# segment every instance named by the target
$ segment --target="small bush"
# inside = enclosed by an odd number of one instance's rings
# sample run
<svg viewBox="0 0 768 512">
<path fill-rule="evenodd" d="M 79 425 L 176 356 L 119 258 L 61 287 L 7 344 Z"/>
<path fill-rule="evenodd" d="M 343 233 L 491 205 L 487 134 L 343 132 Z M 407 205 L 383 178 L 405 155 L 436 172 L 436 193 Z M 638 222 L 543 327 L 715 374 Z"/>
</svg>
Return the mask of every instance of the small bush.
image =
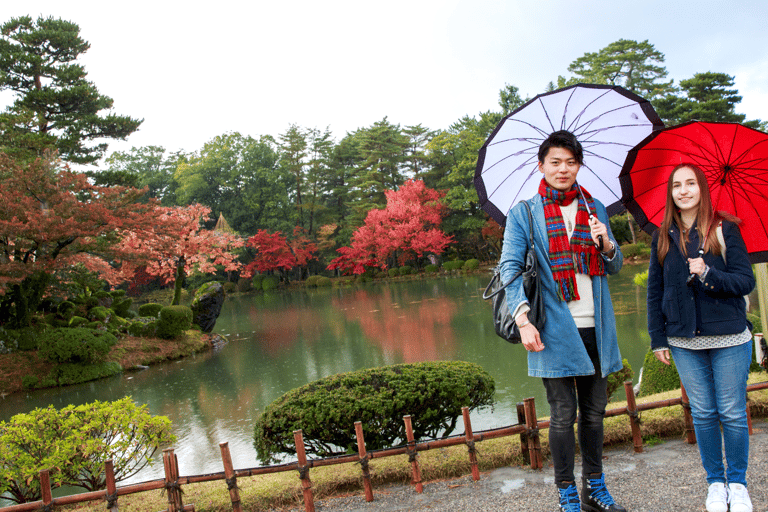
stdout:
<svg viewBox="0 0 768 512">
<path fill-rule="evenodd" d="M 395 268 L 389 268 L 387 271 L 389 277 L 395 277 L 399 275 L 399 269 Z"/>
<path fill-rule="evenodd" d="M 465 270 L 475 270 L 479 268 L 480 262 L 478 259 L 470 259 L 466 261 L 462 267 Z"/>
<path fill-rule="evenodd" d="M 458 270 L 462 268 L 464 264 L 464 260 L 451 260 L 443 263 L 443 268 L 447 271 L 449 271 Z"/>
<path fill-rule="evenodd" d="M 39 343 L 40 347 L 39 352 L 40 356 L 52 362 L 61 363 L 82 363 L 89 364 L 101 361 L 117 341 L 115 337 L 107 332 L 78 327 L 76 328 L 58 328 L 47 331 L 40 336 Z"/>
<path fill-rule="evenodd" d="M 59 364 L 54 371 L 54 376 L 59 386 L 65 386 L 87 382 L 115 375 L 121 372 L 122 368 L 119 363 L 111 361 L 94 364 L 87 364 L 65 363 Z"/>
<path fill-rule="evenodd" d="M 232 293 L 236 291 L 236 284 L 232 282 L 227 281 L 222 283 L 222 285 L 226 293 Z"/>
<path fill-rule="evenodd" d="M 237 291 L 241 293 L 245 293 L 252 290 L 252 281 L 249 279 L 244 278 L 240 278 L 237 283 Z"/>
<path fill-rule="evenodd" d="M 22 385 L 24 389 L 34 389 L 39 382 L 39 377 L 31 375 L 27 375 L 22 378 Z"/>
<path fill-rule="evenodd" d="M 437 265 L 433 264 L 427 264 L 424 269 L 425 273 L 436 273 L 439 271 L 439 267 Z"/>
<path fill-rule="evenodd" d="M 651 249 L 644 243 L 640 242 L 635 244 L 626 244 L 621 246 L 620 248 L 625 258 L 646 257 L 650 256 Z"/>
<path fill-rule="evenodd" d="M 308 287 L 317 287 L 318 285 L 318 280 L 319 280 L 321 276 L 317 275 L 312 275 L 307 278 L 305 282 L 305 286 Z"/>
<path fill-rule="evenodd" d="M 88 318 L 93 321 L 105 322 L 109 320 L 113 313 L 110 309 L 102 306 L 97 306 L 92 308 L 88 312 Z"/>
<path fill-rule="evenodd" d="M 262 283 L 264 276 L 263 274 L 257 274 L 252 277 L 252 285 L 253 289 L 260 290 L 262 289 Z"/>
<path fill-rule="evenodd" d="M 115 299 L 112 304 L 111 308 L 115 313 L 119 317 L 123 318 L 127 317 L 129 311 L 132 305 L 133 298 L 123 298 L 121 299 Z"/>
<path fill-rule="evenodd" d="M 174 339 L 180 337 L 184 331 L 190 329 L 193 318 L 193 312 L 188 306 L 168 306 L 161 309 L 157 326 L 157 335 L 164 339 Z"/>
<path fill-rule="evenodd" d="M 634 276 L 633 281 L 636 286 L 647 288 L 648 276 L 648 270 L 647 269 L 646 271 L 639 273 Z"/>
<path fill-rule="evenodd" d="M 75 314 L 76 306 L 73 302 L 69 301 L 62 301 L 57 308 L 57 314 L 62 318 L 68 320 L 72 318 Z"/>
<path fill-rule="evenodd" d="M 78 316 L 73 316 L 70 321 L 69 324 L 70 327 L 78 327 L 83 326 L 88 323 L 88 319 Z"/>
<path fill-rule="evenodd" d="M 302 429 L 307 452 L 321 456 L 340 454 L 356 450 L 354 422 L 361 421 L 366 427 L 366 445 L 370 450 L 393 446 L 406 440 L 405 428 L 401 417 L 411 414 L 415 439 L 450 436 L 465 405 L 473 410 L 493 404 L 494 384 L 493 378 L 477 364 L 458 361 L 444 361 L 395 365 L 340 374 L 321 379 L 290 391 L 268 406 L 256 421 L 254 429 L 254 443 L 260 460 L 265 464 L 275 460 L 277 454 L 295 454 L 293 430 Z"/>
<path fill-rule="evenodd" d="M 655 356 L 652 350 L 649 349 L 645 356 L 639 394 L 644 396 L 680 388 L 680 379 L 674 361 L 670 359 L 670 365 L 666 365 L 658 360 Z"/>
<path fill-rule="evenodd" d="M 612 395 L 619 389 L 623 387 L 625 381 L 631 381 L 634 375 L 634 373 L 627 359 L 623 359 L 623 365 L 622 369 L 608 375 L 607 392 L 608 399 L 610 400 Z"/>
<path fill-rule="evenodd" d="M 332 286 L 332 281 L 329 277 L 323 276 L 321 276 L 317 281 L 317 286 L 320 287 L 328 287 Z"/>
<path fill-rule="evenodd" d="M 138 312 L 140 317 L 151 317 L 158 318 L 160 311 L 164 306 L 160 304 L 156 303 L 149 303 L 139 306 Z"/>
<path fill-rule="evenodd" d="M 267 291 L 277 288 L 279 285 L 279 277 L 272 275 L 268 275 L 263 277 L 262 284 L 262 290 Z"/>
</svg>

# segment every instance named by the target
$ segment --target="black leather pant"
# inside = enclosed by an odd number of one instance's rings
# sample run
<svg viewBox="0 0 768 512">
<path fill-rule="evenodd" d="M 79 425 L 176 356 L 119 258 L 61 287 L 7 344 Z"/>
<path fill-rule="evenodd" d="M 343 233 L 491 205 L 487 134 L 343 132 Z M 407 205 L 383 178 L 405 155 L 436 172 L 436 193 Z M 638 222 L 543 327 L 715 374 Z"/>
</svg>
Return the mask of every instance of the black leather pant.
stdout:
<svg viewBox="0 0 768 512">
<path fill-rule="evenodd" d="M 594 328 L 578 330 L 596 370 L 596 375 L 575 377 L 543 379 L 550 408 L 549 442 L 554 466 L 556 484 L 575 481 L 574 474 L 575 439 L 573 426 L 577 419 L 578 408 L 578 435 L 580 451 L 582 456 L 582 475 L 602 473 L 603 429 L 603 422 L 607 401 L 607 377 L 602 379 Z"/>
</svg>

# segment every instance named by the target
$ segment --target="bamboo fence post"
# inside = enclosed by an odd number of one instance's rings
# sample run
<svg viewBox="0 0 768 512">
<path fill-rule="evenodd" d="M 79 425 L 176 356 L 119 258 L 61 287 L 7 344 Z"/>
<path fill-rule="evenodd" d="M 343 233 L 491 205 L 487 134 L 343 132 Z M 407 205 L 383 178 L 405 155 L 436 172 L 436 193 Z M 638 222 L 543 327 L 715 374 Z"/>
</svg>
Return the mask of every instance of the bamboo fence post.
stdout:
<svg viewBox="0 0 768 512">
<path fill-rule="evenodd" d="M 306 453 L 303 438 L 303 434 L 302 430 L 294 430 L 294 437 L 298 460 L 298 466 L 299 476 L 302 484 L 305 509 L 306 512 L 315 512 L 313 493 L 311 486 L 311 481 L 309 475 L 309 467 L 307 463 Z"/>
<path fill-rule="evenodd" d="M 693 426 L 693 422 L 690 410 L 691 409 L 688 397 L 684 387 L 681 381 L 681 404 L 683 408 L 684 414 L 684 421 L 687 440 L 688 444 L 696 444 L 697 441 L 695 431 Z"/>
<path fill-rule="evenodd" d="M 535 401 L 533 397 L 524 399 L 524 404 L 526 424 L 529 441 L 528 443 L 532 469 L 542 469 L 543 465 L 542 459 L 537 416 L 536 417 Z"/>
<path fill-rule="evenodd" d="M 109 512 L 118 512 L 117 494 L 113 460 L 112 459 L 105 461 L 105 472 L 106 486 L 107 488 L 105 497 L 108 505 L 106 507 Z"/>
<path fill-rule="evenodd" d="M 411 419 L 411 415 L 407 415 L 402 419 L 404 419 L 408 444 L 408 453 L 412 468 L 413 482 L 418 493 L 423 493 L 423 485 L 421 479 L 420 469 L 417 457 L 417 453 Z"/>
<path fill-rule="evenodd" d="M 50 483 L 50 479 L 49 470 L 41 470 L 39 474 L 41 489 L 41 493 L 43 508 L 43 510 L 50 510 L 53 501 L 51 488 Z"/>
<path fill-rule="evenodd" d="M 356 434 L 358 451 L 363 477 L 363 482 L 365 493 L 366 502 L 370 502 L 374 500 L 368 463 L 369 459 L 366 450 L 361 420 L 354 422 Z"/>
<path fill-rule="evenodd" d="M 230 452 L 228 446 L 228 442 L 221 442 L 219 445 L 220 447 L 227 485 L 229 491 L 233 512 L 242 512 L 241 502 L 237 485 L 236 473 L 234 471 Z"/>
<path fill-rule="evenodd" d="M 478 481 L 480 477 L 478 468 L 476 450 L 473 432 L 472 430 L 469 412 L 469 408 L 465 406 L 462 409 L 463 420 L 465 425 L 465 438 L 468 449 L 472 475 L 474 481 Z"/>
<path fill-rule="evenodd" d="M 632 385 L 632 380 L 624 382 L 625 391 L 627 400 L 627 415 L 629 416 L 635 453 L 643 453 L 643 444 L 640 427 L 640 420 L 635 399 L 634 391 Z"/>
<path fill-rule="evenodd" d="M 165 473 L 165 489 L 168 496 L 169 508 L 169 512 L 181 512 L 187 508 L 183 504 L 181 496 L 181 486 L 179 483 L 178 461 L 173 449 L 170 448 L 163 451 L 163 457 Z"/>
<path fill-rule="evenodd" d="M 528 438 L 527 431 L 523 431 L 519 434 L 520 438 L 520 448 L 523 459 L 524 464 L 530 464 L 530 456 L 528 444 Z M 523 402 L 518 402 L 516 405 L 518 424 L 522 425 L 526 425 L 525 414 L 525 408 Z"/>
</svg>

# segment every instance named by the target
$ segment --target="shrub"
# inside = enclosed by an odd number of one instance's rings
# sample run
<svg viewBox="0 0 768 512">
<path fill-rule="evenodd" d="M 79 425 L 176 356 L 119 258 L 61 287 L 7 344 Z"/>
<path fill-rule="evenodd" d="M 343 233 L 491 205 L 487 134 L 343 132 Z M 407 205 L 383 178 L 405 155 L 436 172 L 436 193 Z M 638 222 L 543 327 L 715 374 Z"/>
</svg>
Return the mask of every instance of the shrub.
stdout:
<svg viewBox="0 0 768 512">
<path fill-rule="evenodd" d="M 406 440 L 403 416 L 412 414 L 413 428 L 416 439 L 451 435 L 465 405 L 472 410 L 493 404 L 494 379 L 478 365 L 459 361 L 404 364 L 368 369 L 326 377 L 288 392 L 268 406 L 256 421 L 254 429 L 255 446 L 259 458 L 264 464 L 276 460 L 276 454 L 296 454 L 292 431 L 302 428 L 307 452 L 321 456 L 334 455 L 356 450 L 354 422 L 361 421 L 366 428 L 366 444 L 369 449 L 384 448 Z"/>
<path fill-rule="evenodd" d="M 163 307 L 163 305 L 156 303 L 149 303 L 139 306 L 138 312 L 140 317 L 151 317 L 158 318 L 160 311 Z"/>
<path fill-rule="evenodd" d="M 115 337 L 109 333 L 87 328 L 77 327 L 75 328 L 57 328 L 44 332 L 39 339 L 39 352 L 40 356 L 52 362 L 61 363 L 84 363 L 88 364 L 101 361 L 117 341 Z"/>
<path fill-rule="evenodd" d="M 262 290 L 267 291 L 277 288 L 279 284 L 279 277 L 272 275 L 268 275 L 263 277 L 262 284 Z"/>
<path fill-rule="evenodd" d="M 72 318 L 75 314 L 76 306 L 73 302 L 69 301 L 62 301 L 57 308 L 57 314 L 62 318 L 68 320 Z"/>
<path fill-rule="evenodd" d="M 623 365 L 622 369 L 608 375 L 607 390 L 607 395 L 609 400 L 614 393 L 619 389 L 623 387 L 625 381 L 632 380 L 634 373 L 627 359 L 623 359 Z"/>
<path fill-rule="evenodd" d="M 443 268 L 447 271 L 457 270 L 462 268 L 464 264 L 464 260 L 450 260 L 443 263 Z"/>
<path fill-rule="evenodd" d="M 670 359 L 670 366 L 658 361 L 650 348 L 645 357 L 640 387 L 639 395 L 648 395 L 680 388 L 680 379 L 674 361 Z"/>
<path fill-rule="evenodd" d="M 88 323 L 88 321 L 86 318 L 78 316 L 73 316 L 70 321 L 69 324 L 70 327 L 77 327 L 82 326 Z"/>
<path fill-rule="evenodd" d="M 250 279 L 243 278 L 239 278 L 237 284 L 237 291 L 241 293 L 244 293 L 250 291 L 252 286 L 252 283 Z"/>
<path fill-rule="evenodd" d="M 231 293 L 236 291 L 236 284 L 228 281 L 222 283 L 222 285 L 226 293 Z"/>
<path fill-rule="evenodd" d="M 252 287 L 257 290 L 261 290 L 262 288 L 262 283 L 264 276 L 263 274 L 257 274 L 252 277 Z"/>
<path fill-rule="evenodd" d="M 113 311 L 103 306 L 97 306 L 92 308 L 88 312 L 88 318 L 93 321 L 106 322 L 111 318 Z"/>
<path fill-rule="evenodd" d="M 399 275 L 399 269 L 395 268 L 389 268 L 387 271 L 388 276 L 391 277 L 395 277 Z"/>
<path fill-rule="evenodd" d="M 400 276 L 401 275 L 402 276 L 411 274 L 412 268 L 411 266 L 405 265 L 406 266 L 402 266 L 397 269 Z"/>
<path fill-rule="evenodd" d="M 475 270 L 479 268 L 480 263 L 478 259 L 470 259 L 466 261 L 462 267 L 465 270 Z"/>
<path fill-rule="evenodd" d="M 634 276 L 633 281 L 635 285 L 641 287 L 646 287 L 647 289 L 648 274 L 648 270 L 647 269 L 646 271 L 639 273 Z"/>
<path fill-rule="evenodd" d="M 111 361 L 92 364 L 62 363 L 57 366 L 50 377 L 54 379 L 59 386 L 64 386 L 87 382 L 115 375 L 121 372 L 122 368 L 119 363 Z"/>
<path fill-rule="evenodd" d="M 13 416 L 8 422 L 0 422 L 0 460 L 5 461 L 0 466 L 0 494 L 6 493 L 10 500 L 20 504 L 41 499 L 39 478 L 29 478 L 44 469 L 50 469 L 51 484 L 82 487 L 90 491 L 105 488 L 104 462 L 112 458 L 116 481 L 122 481 L 134 475 L 148 464 L 152 465 L 152 457 L 159 447 L 176 441 L 170 429 L 171 420 L 162 416 L 151 416 L 145 405 L 137 406 L 130 397 L 113 402 L 95 402 L 78 406 L 70 405 L 59 411 L 52 406 Z"/>
<path fill-rule="evenodd" d="M 425 266 L 425 273 L 436 273 L 439 271 L 439 267 L 437 265 L 433 264 L 429 264 Z"/>
<path fill-rule="evenodd" d="M 119 317 L 124 318 L 128 315 L 133 299 L 131 298 L 124 298 L 120 299 L 115 299 L 112 304 L 111 308 L 115 313 Z"/>
<path fill-rule="evenodd" d="M 625 258 L 646 257 L 650 256 L 650 248 L 644 243 L 640 242 L 635 244 L 626 244 L 621 246 L 620 248 Z"/>
<path fill-rule="evenodd" d="M 163 307 L 159 314 L 159 320 L 157 326 L 157 335 L 162 338 L 167 339 L 174 339 L 180 337 L 184 331 L 190 329 L 193 318 L 193 312 L 188 306 L 171 306 Z"/>
<path fill-rule="evenodd" d="M 332 286 L 332 281 L 329 277 L 323 276 L 321 276 L 317 281 L 317 286 L 320 287 L 328 287 Z"/>
<path fill-rule="evenodd" d="M 305 282 L 305 286 L 308 287 L 317 287 L 318 285 L 317 283 L 321 276 L 317 275 L 312 275 L 307 278 Z"/>
<path fill-rule="evenodd" d="M 16 349 L 24 351 L 32 351 L 39 349 L 39 337 L 43 332 L 33 328 L 11 329 L 4 329 L 0 328 L 0 344 L 5 346 L 6 352 L 10 352 Z"/>
</svg>

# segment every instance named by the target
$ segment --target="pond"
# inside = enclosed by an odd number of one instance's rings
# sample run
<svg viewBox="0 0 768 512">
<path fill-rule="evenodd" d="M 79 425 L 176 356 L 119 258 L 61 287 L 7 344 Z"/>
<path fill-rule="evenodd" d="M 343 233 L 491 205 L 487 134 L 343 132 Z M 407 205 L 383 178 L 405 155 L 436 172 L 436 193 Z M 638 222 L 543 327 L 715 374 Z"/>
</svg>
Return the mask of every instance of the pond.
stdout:
<svg viewBox="0 0 768 512">
<path fill-rule="evenodd" d="M 262 410 L 285 392 L 328 375 L 390 364 L 443 360 L 461 360 L 479 364 L 492 375 L 496 382 L 495 408 L 472 413 L 472 430 L 479 431 L 516 423 L 515 403 L 534 396 L 539 417 L 549 414 L 541 379 L 527 377 L 525 349 L 501 340 L 494 334 L 489 304 L 480 297 L 490 276 L 481 272 L 473 275 L 437 278 L 402 282 L 375 282 L 339 288 L 276 291 L 227 298 L 214 330 L 230 341 L 219 350 L 82 385 L 15 394 L 0 399 L 0 420 L 6 420 L 15 414 L 52 404 L 57 408 L 99 400 L 115 400 L 129 395 L 138 403 L 147 404 L 150 413 L 170 417 L 177 440 L 174 446 L 182 476 L 223 471 L 219 443 L 228 441 L 235 469 L 259 466 L 253 446 L 253 422 Z M 626 265 L 618 275 L 609 277 L 616 316 L 622 355 L 638 373 L 649 346 L 645 313 L 645 289 L 633 285 L 634 275 L 648 268 L 644 265 Z M 130 479 L 134 482 L 163 477 L 161 453 L 156 464 Z M 614 398 L 623 398 L 623 389 Z M 461 423 L 455 434 L 464 430 Z"/>
</svg>

